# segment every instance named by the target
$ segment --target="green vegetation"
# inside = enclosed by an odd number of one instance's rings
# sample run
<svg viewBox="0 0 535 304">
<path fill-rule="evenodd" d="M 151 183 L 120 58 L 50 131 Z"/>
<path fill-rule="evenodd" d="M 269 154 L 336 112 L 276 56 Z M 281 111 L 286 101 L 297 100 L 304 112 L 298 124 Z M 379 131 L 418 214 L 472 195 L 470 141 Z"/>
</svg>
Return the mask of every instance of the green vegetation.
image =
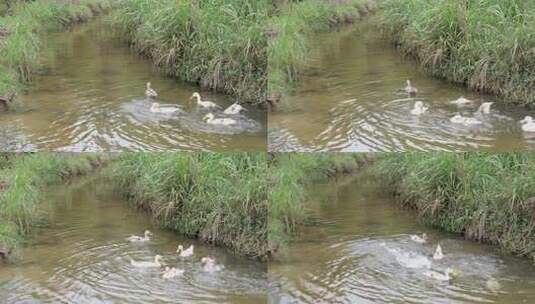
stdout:
<svg viewBox="0 0 535 304">
<path fill-rule="evenodd" d="M 0 248 L 4 247 L 11 248 L 16 246 L 31 232 L 33 228 L 43 223 L 43 210 L 40 198 L 44 186 L 58 184 L 74 176 L 82 175 L 87 173 L 97 166 L 101 165 L 105 159 L 98 155 L 73 156 L 58 154 L 50 154 L 46 153 L 17 155 L 4 153 L 0 155 Z"/>
<path fill-rule="evenodd" d="M 119 189 L 127 196 L 134 206 L 149 212 L 162 227 L 176 231 L 187 236 L 217 245 L 227 246 L 238 253 L 257 258 L 265 258 L 267 249 L 267 207 L 266 159 L 264 153 L 244 153 L 224 154 L 202 153 L 178 153 L 160 154 L 138 153 L 136 154 L 123 154 L 114 165 L 114 173 Z"/>
<path fill-rule="evenodd" d="M 168 74 L 186 81 L 196 83 L 204 87 L 233 94 L 251 103 L 260 103 L 265 101 L 267 54 L 267 43 L 264 31 L 264 27 L 271 6 L 269 0 L 226 0 L 222 1 L 168 0 L 157 1 L 149 0 L 121 0 L 116 18 L 118 26 L 139 52 L 149 57 Z"/>
<path fill-rule="evenodd" d="M 384 26 L 404 52 L 417 58 L 422 65 L 434 75 L 455 82 L 465 84 L 474 89 L 502 95 L 516 102 L 535 107 L 535 96 L 533 89 L 535 85 L 535 2 L 520 0 L 500 0 L 478 1 L 473 0 L 455 1 L 429 0 L 385 0 Z"/>
<path fill-rule="evenodd" d="M 466 238 L 497 245 L 510 252 L 535 258 L 535 154 L 525 153 L 506 153 L 502 154 L 472 153 L 457 154 L 451 153 L 398 153 L 386 155 L 378 164 L 377 171 L 385 181 L 385 186 L 394 191 L 401 203 L 415 209 L 426 222 L 447 231 L 465 234 Z"/>
<path fill-rule="evenodd" d="M 28 3 L 21 1 L 11 1 L 4 4 L 4 14 L 9 2 L 9 14 L 0 17 L 0 96 L 20 91 L 30 80 L 39 67 L 39 53 L 41 46 L 40 36 L 47 30 L 56 30 L 77 22 L 81 22 L 110 7 L 112 0 L 79 0 L 75 1 L 65 0 L 56 0 L 52 1 L 39 0 Z"/>
<path fill-rule="evenodd" d="M 365 154 L 278 154 L 270 161 L 268 177 L 269 189 L 269 223 L 268 227 L 269 235 L 269 251 L 274 254 L 280 246 L 288 242 L 296 232 L 299 226 L 307 220 L 306 205 L 306 186 L 312 183 L 356 171 L 369 157 Z"/>
<path fill-rule="evenodd" d="M 307 41 L 313 33 L 327 30 L 336 25 L 353 22 L 377 7 L 375 0 L 352 0 L 330 1 L 304 0 L 306 1 L 292 2 L 280 6 L 276 14 L 270 21 L 270 36 L 268 57 L 269 63 L 268 89 L 270 95 L 278 95 L 288 91 L 297 78 L 306 61 L 308 49 Z"/>
</svg>

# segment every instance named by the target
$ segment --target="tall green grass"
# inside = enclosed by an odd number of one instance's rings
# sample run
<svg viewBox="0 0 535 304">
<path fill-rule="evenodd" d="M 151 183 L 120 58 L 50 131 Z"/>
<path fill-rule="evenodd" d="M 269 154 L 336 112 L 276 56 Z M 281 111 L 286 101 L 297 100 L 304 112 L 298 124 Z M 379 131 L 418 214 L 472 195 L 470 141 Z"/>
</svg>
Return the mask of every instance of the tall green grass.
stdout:
<svg viewBox="0 0 535 304">
<path fill-rule="evenodd" d="M 376 169 L 385 182 L 385 186 L 393 191 L 401 203 L 417 210 L 418 214 L 428 223 L 447 231 L 461 233 L 470 239 L 497 245 L 510 252 L 535 258 L 535 154 L 527 153 L 504 153 L 500 154 L 478 153 L 465 153 L 461 154 L 447 153 L 398 153 L 388 155 L 380 160 Z"/>
<path fill-rule="evenodd" d="M 434 75 L 459 83 L 465 84 L 476 90 L 502 95 L 515 102 L 535 107 L 535 1 L 515 0 L 494 0 L 482 1 L 476 0 L 454 1 L 432 0 L 385 0 L 384 24 L 386 29 L 403 51 L 417 58 L 424 67 Z"/>
<path fill-rule="evenodd" d="M 268 174 L 269 194 L 269 222 L 268 226 L 269 236 L 269 249 L 271 253 L 276 253 L 278 249 L 292 239 L 297 230 L 307 219 L 306 204 L 306 186 L 312 183 L 356 171 L 370 158 L 364 154 L 278 154 L 270 161 Z"/>
<path fill-rule="evenodd" d="M 300 71 L 306 62 L 308 51 L 308 41 L 315 32 L 325 31 L 337 25 L 352 22 L 376 8 L 376 0 L 352 0 L 330 1 L 305 0 L 286 3 L 286 5 L 279 5 L 277 12 L 270 20 L 269 36 L 270 35 L 268 56 L 269 60 L 268 89 L 270 94 L 286 93 L 290 90 L 297 79 Z"/>
<path fill-rule="evenodd" d="M 1 156 L 0 167 L 0 182 L 5 188 L 0 192 L 0 247 L 15 247 L 37 226 L 43 223 L 43 212 L 41 206 L 41 195 L 44 187 L 59 183 L 71 177 L 85 174 L 101 164 L 105 159 L 98 155 L 92 155 L 88 154 L 81 156 L 45 153 L 13 155 L 5 153 Z"/>
<path fill-rule="evenodd" d="M 0 96 L 9 92 L 16 92 L 22 90 L 27 83 L 31 81 L 32 77 L 39 67 L 39 53 L 41 46 L 41 35 L 48 30 L 56 30 L 74 23 L 84 21 L 110 7 L 113 1 L 109 0 L 38 0 L 30 2 L 22 1 L 12 2 L 9 14 L 0 17 L 0 28 L 6 28 L 10 34 L 6 37 L 0 37 Z"/>
<path fill-rule="evenodd" d="M 264 31 L 265 24 L 271 5 L 270 0 L 211 0 L 207 1 L 185 0 L 180 1 L 172 0 L 121 0 L 116 18 L 118 26 L 138 51 L 149 57 L 168 74 L 186 81 L 199 84 L 204 87 L 233 94 L 242 99 L 254 103 L 264 102 L 266 90 L 267 43 Z"/>
<path fill-rule="evenodd" d="M 114 178 L 117 182 L 118 189 L 127 196 L 134 206 L 149 212 L 162 227 L 176 231 L 189 237 L 196 238 L 209 243 L 228 247 L 240 254 L 262 259 L 266 257 L 267 243 L 267 185 L 266 181 L 267 165 L 264 153 L 166 153 L 160 154 L 138 153 L 136 154 L 124 154 L 114 164 Z"/>
</svg>

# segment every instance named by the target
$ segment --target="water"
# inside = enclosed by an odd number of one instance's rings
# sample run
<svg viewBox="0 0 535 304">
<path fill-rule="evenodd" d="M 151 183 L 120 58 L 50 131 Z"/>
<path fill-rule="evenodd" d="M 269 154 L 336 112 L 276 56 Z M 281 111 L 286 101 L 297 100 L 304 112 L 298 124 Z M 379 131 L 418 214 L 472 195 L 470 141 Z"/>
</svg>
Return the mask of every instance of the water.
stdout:
<svg viewBox="0 0 535 304">
<path fill-rule="evenodd" d="M 266 151 L 266 112 L 250 106 L 244 116 L 240 116 L 238 127 L 228 128 L 214 127 L 201 121 L 206 112 L 197 112 L 193 102 L 188 101 L 192 93 L 201 89 L 163 76 L 151 63 L 136 54 L 112 32 L 104 19 L 98 19 L 88 24 L 79 26 L 66 33 L 54 33 L 44 40 L 43 55 L 43 72 L 34 82 L 29 92 L 20 98 L 22 104 L 16 113 L 0 112 L 0 150 L 7 151 L 51 150 L 80 152 L 95 151 L 158 151 L 167 150 Z M 156 102 L 181 107 L 182 113 L 172 115 L 154 114 L 149 111 L 151 104 L 144 96 L 145 84 L 150 81 L 159 94 Z M 214 101 L 224 108 L 234 102 L 232 98 L 224 95 L 201 91 L 202 99 Z"/>
<path fill-rule="evenodd" d="M 535 299 L 535 266 L 526 259 L 518 258 L 499 253 L 496 248 L 465 240 L 456 235 L 449 234 L 428 228 L 420 224 L 411 211 L 402 210 L 369 174 L 364 173 L 356 177 L 322 185 L 313 185 L 309 204 L 313 222 L 301 230 L 297 242 L 292 243 L 282 254 L 279 261 L 270 263 L 269 275 L 272 286 L 270 290 L 270 303 L 533 303 Z M 423 261 L 431 262 L 431 270 L 440 272 L 452 266 L 459 274 L 448 283 L 427 277 Z M 432 258 L 435 247 L 439 241 L 446 257 L 442 260 L 435 262 Z M 409 235 L 427 233 L 429 240 L 425 245 L 410 240 Z M 496 280 L 502 286 L 496 293 L 487 287 L 488 280 Z"/>
<path fill-rule="evenodd" d="M 454 151 L 477 150 L 504 151 L 523 150 L 535 147 L 534 136 L 524 134 L 518 121 L 526 115 L 534 115 L 522 108 L 503 105 L 499 98 L 479 95 L 458 86 L 431 77 L 417 68 L 416 63 L 401 56 L 395 48 L 382 37 L 373 19 L 351 28 L 344 29 L 338 32 L 322 34 L 314 38 L 307 60 L 308 64 L 295 92 L 284 101 L 286 110 L 269 114 L 269 150 L 277 152 L 292 151 L 382 151 L 431 150 Z M 483 122 L 480 126 L 469 127 L 451 123 L 450 119 L 458 112 L 472 117 L 482 101 L 495 102 L 492 113 L 478 118 Z M 421 117 L 411 115 L 410 111 L 416 101 L 422 101 L 431 108 Z M 399 90 L 405 87 L 407 78 L 412 80 L 412 84 L 419 89 L 419 93 L 414 99 Z M 462 96 L 475 101 L 474 106 L 460 108 L 450 102 Z"/>
<path fill-rule="evenodd" d="M 267 264 L 234 256 L 225 249 L 207 246 L 195 241 L 183 238 L 172 232 L 161 230 L 151 224 L 147 216 L 130 208 L 125 200 L 115 195 L 109 181 L 98 176 L 78 182 L 70 187 L 53 189 L 47 202 L 50 206 L 50 226 L 37 232 L 30 245 L 22 249 L 18 263 L 0 266 L 0 303 L 7 303 L 265 303 L 267 299 Z M 184 269 L 186 273 L 181 277 L 166 280 L 161 278 L 162 270 L 157 268 L 141 269 L 130 266 L 129 257 L 139 261 L 151 261 L 156 254 L 162 255 L 164 264 Z M 210 274 L 202 271 L 200 267 L 200 257 L 211 255 L 226 266 L 223 271 Z M 155 234 L 149 244 L 135 245 L 126 242 L 125 238 L 133 234 L 140 235 L 147 228 Z M 193 258 L 182 261 L 175 255 L 176 248 L 179 243 L 186 245 L 195 244 L 196 253 Z"/>
</svg>

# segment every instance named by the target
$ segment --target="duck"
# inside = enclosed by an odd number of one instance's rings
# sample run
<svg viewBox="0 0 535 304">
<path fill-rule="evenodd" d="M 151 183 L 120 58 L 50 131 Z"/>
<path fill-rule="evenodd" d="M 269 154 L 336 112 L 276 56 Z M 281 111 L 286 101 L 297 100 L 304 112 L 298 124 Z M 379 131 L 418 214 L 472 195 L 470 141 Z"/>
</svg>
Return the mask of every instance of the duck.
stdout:
<svg viewBox="0 0 535 304">
<path fill-rule="evenodd" d="M 522 130 L 525 132 L 535 132 L 535 122 L 534 122 L 532 117 L 531 116 L 527 116 L 522 120 L 520 122 L 522 125 Z"/>
<path fill-rule="evenodd" d="M 214 114 L 212 113 L 207 113 L 203 118 L 204 121 L 209 124 L 219 125 L 223 125 L 227 126 L 229 125 L 233 125 L 237 124 L 237 121 L 233 119 L 229 118 L 215 118 Z"/>
<path fill-rule="evenodd" d="M 491 106 L 495 103 L 491 102 L 485 102 L 481 104 L 477 111 L 477 113 L 484 114 L 490 114 L 490 112 Z"/>
<path fill-rule="evenodd" d="M 421 237 L 417 235 L 410 235 L 410 239 L 415 242 L 418 243 L 423 244 L 427 242 L 427 237 L 426 233 L 423 233 Z"/>
<path fill-rule="evenodd" d="M 461 97 L 455 100 L 451 101 L 452 104 L 460 105 L 464 105 L 468 104 L 473 103 L 473 101 L 465 98 L 466 97 L 461 96 Z"/>
<path fill-rule="evenodd" d="M 153 234 L 148 230 L 147 229 L 144 233 L 144 236 L 139 236 L 133 235 L 127 238 L 126 240 L 129 242 L 143 242 L 150 241 L 150 236 Z"/>
<path fill-rule="evenodd" d="M 150 110 L 152 113 L 174 113 L 181 110 L 175 107 L 164 107 L 162 108 L 159 103 L 154 102 L 151 107 Z"/>
<path fill-rule="evenodd" d="M 148 268 L 157 267 L 161 267 L 161 265 L 160 261 L 162 257 L 163 256 L 157 255 L 154 258 L 154 262 L 142 261 L 135 261 L 132 259 L 130 259 L 130 264 L 135 267 L 142 268 Z"/>
<path fill-rule="evenodd" d="M 145 93 L 146 97 L 150 98 L 154 98 L 158 96 L 157 92 L 153 89 L 151 87 L 151 82 L 147 82 L 146 86 L 146 90 Z"/>
<path fill-rule="evenodd" d="M 183 275 L 185 271 L 182 269 L 178 269 L 174 267 L 170 268 L 169 266 L 166 266 L 164 271 L 162 275 L 162 278 L 167 279 L 171 279 L 175 277 Z"/>
<path fill-rule="evenodd" d="M 433 257 L 434 260 L 440 260 L 444 258 L 444 253 L 443 255 L 442 249 L 439 243 L 437 246 L 434 254 Z"/>
<path fill-rule="evenodd" d="M 197 102 L 197 106 L 198 105 L 205 108 L 209 108 L 218 107 L 218 105 L 211 101 L 203 101 L 201 98 L 200 94 L 197 92 L 196 92 L 189 98 L 191 99 L 196 98 Z"/>
<path fill-rule="evenodd" d="M 183 258 L 192 256 L 194 253 L 194 245 L 192 245 L 186 249 L 184 249 L 182 245 L 179 245 L 177 251 L 175 252 L 179 254 L 179 256 Z"/>
<path fill-rule="evenodd" d="M 203 271 L 208 272 L 215 272 L 220 271 L 224 269 L 224 265 L 216 264 L 216 261 L 212 258 L 208 257 L 204 257 L 201 259 L 201 263 L 203 267 Z"/>
<path fill-rule="evenodd" d="M 419 101 L 417 101 L 416 103 L 415 101 L 414 107 L 411 111 L 411 114 L 414 115 L 419 115 L 423 114 L 427 111 L 428 107 L 424 107 L 424 106 L 423 102 Z"/>
<path fill-rule="evenodd" d="M 241 111 L 245 111 L 248 109 L 246 109 L 239 104 L 238 103 L 234 103 L 223 111 L 224 114 L 233 115 L 239 114 Z"/>
<path fill-rule="evenodd" d="M 425 275 L 436 280 L 443 281 L 450 281 L 455 274 L 456 273 L 455 270 L 449 267 L 443 272 L 445 273 L 441 273 L 436 271 L 429 270 L 424 272 L 424 276 Z"/>
<path fill-rule="evenodd" d="M 409 94 L 413 95 L 418 93 L 418 89 L 417 88 L 412 86 L 410 80 L 407 80 L 407 85 L 404 89 L 405 92 Z"/>
<path fill-rule="evenodd" d="M 481 124 L 481 121 L 471 117 L 463 117 L 462 115 L 458 114 L 456 114 L 456 115 L 451 118 L 450 117 L 450 122 L 458 124 L 470 125 Z"/>
<path fill-rule="evenodd" d="M 498 293 L 498 292 L 501 288 L 501 284 L 495 279 L 493 278 L 491 278 L 486 281 L 486 288 L 492 292 L 494 293 Z"/>
</svg>

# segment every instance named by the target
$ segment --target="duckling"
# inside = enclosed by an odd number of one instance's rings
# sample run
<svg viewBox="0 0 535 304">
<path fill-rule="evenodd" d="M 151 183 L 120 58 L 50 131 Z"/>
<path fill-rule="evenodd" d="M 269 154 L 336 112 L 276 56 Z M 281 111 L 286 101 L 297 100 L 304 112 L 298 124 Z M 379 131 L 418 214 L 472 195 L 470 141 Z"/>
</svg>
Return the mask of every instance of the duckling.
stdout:
<svg viewBox="0 0 535 304">
<path fill-rule="evenodd" d="M 151 107 L 150 110 L 152 113 L 165 113 L 163 114 L 170 113 L 174 113 L 180 110 L 180 109 L 173 107 L 166 107 L 162 108 L 159 103 L 154 102 Z"/>
<path fill-rule="evenodd" d="M 157 92 L 153 89 L 151 87 L 151 82 L 147 82 L 146 86 L 146 90 L 145 93 L 146 97 L 150 98 L 154 98 L 158 96 Z"/>
<path fill-rule="evenodd" d="M 417 88 L 412 86 L 410 80 L 407 80 L 407 85 L 404 89 L 405 92 L 411 95 L 414 95 L 418 93 L 418 89 Z"/>
<path fill-rule="evenodd" d="M 166 279 L 170 279 L 175 277 L 183 275 L 185 271 L 182 269 L 178 269 L 174 267 L 170 268 L 171 267 L 166 266 L 164 271 L 162 275 L 162 278 Z"/>
<path fill-rule="evenodd" d="M 417 243 L 423 244 L 427 242 L 428 237 L 427 237 L 426 233 L 423 233 L 421 237 L 417 235 L 411 235 L 410 238 L 413 241 Z"/>
<path fill-rule="evenodd" d="M 527 116 L 522 120 L 520 122 L 522 125 L 522 130 L 525 132 L 535 132 L 535 122 L 534 122 L 532 117 L 531 116 Z"/>
<path fill-rule="evenodd" d="M 492 292 L 494 293 L 498 293 L 501 288 L 501 285 L 496 279 L 492 278 L 491 278 L 486 281 L 486 288 Z"/>
<path fill-rule="evenodd" d="M 161 267 L 161 265 L 160 261 L 162 257 L 160 255 L 156 255 L 154 259 L 154 262 L 140 261 L 135 261 L 132 259 L 130 259 L 130 264 L 135 267 L 142 268 Z"/>
<path fill-rule="evenodd" d="M 464 105 L 468 104 L 473 103 L 473 101 L 465 98 L 462 95 L 461 97 L 453 101 L 450 102 L 453 104 L 460 105 Z"/>
<path fill-rule="evenodd" d="M 443 255 L 442 249 L 439 243 L 437 246 L 434 254 L 433 257 L 434 260 L 440 260 L 444 258 L 444 253 Z"/>
<path fill-rule="evenodd" d="M 425 275 L 436 280 L 443 281 L 449 281 L 456 275 L 456 271 L 450 267 L 445 270 L 444 274 L 434 271 L 429 270 L 424 272 L 424 276 Z"/>
<path fill-rule="evenodd" d="M 182 257 L 183 258 L 192 256 L 194 253 L 194 245 L 192 245 L 186 249 L 184 250 L 183 246 L 181 245 L 179 245 L 177 250 L 176 253 L 178 253 L 180 257 Z"/>
<path fill-rule="evenodd" d="M 138 236 L 134 235 L 131 236 L 126 239 L 129 242 L 143 242 L 150 241 L 150 237 L 152 234 L 149 230 L 145 230 L 143 238 L 142 236 Z"/>
<path fill-rule="evenodd" d="M 209 113 L 205 115 L 203 119 L 206 123 L 210 124 L 219 125 L 223 125 L 227 126 L 229 125 L 233 125 L 237 124 L 237 121 L 233 119 L 227 118 L 215 118 L 214 114 L 213 113 Z"/>
<path fill-rule="evenodd" d="M 191 99 L 196 98 L 197 102 L 197 105 L 202 106 L 200 107 L 209 108 L 218 107 L 218 105 L 211 101 L 202 101 L 200 94 L 197 92 L 196 92 L 189 98 Z"/>
<path fill-rule="evenodd" d="M 244 111 L 248 110 L 246 109 L 237 103 L 235 103 L 233 104 L 223 111 L 224 114 L 233 115 L 239 114 L 242 111 Z"/>
<path fill-rule="evenodd" d="M 425 113 L 428 109 L 428 107 L 424 107 L 424 106 L 423 102 L 419 101 L 417 101 L 416 103 L 415 101 L 414 107 L 411 111 L 411 114 L 414 115 L 420 115 Z"/>
<path fill-rule="evenodd" d="M 201 263 L 203 267 L 203 271 L 208 272 L 215 272 L 220 271 L 224 269 L 224 266 L 219 264 L 216 264 L 216 261 L 213 259 L 209 257 L 204 257 L 201 259 Z"/>
<path fill-rule="evenodd" d="M 485 102 L 481 104 L 477 111 L 477 113 L 484 114 L 490 114 L 490 110 L 492 105 L 493 105 L 493 102 Z"/>
</svg>

